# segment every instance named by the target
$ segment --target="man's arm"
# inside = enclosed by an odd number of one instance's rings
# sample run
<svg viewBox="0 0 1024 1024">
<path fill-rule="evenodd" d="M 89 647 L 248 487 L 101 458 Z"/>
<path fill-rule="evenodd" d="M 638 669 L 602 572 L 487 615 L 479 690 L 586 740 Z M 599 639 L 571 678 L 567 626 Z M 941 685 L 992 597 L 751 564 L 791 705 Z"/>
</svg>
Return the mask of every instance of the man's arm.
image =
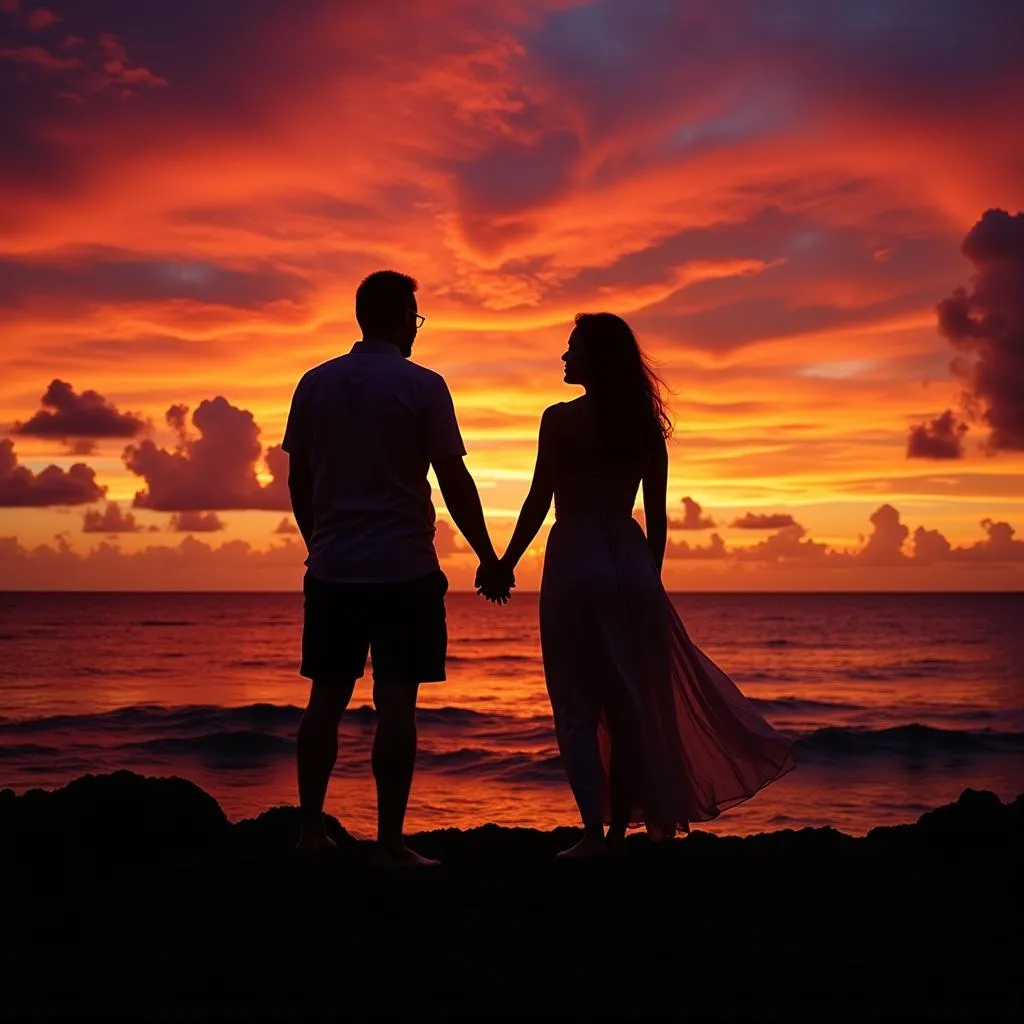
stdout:
<svg viewBox="0 0 1024 1024">
<path fill-rule="evenodd" d="M 289 454 L 288 485 L 294 517 L 308 549 L 311 543 L 314 522 L 312 498 L 313 492 L 311 474 L 306 460 L 301 453 Z"/>
<path fill-rule="evenodd" d="M 488 533 L 477 488 L 460 454 L 439 459 L 433 463 L 439 486 L 445 504 L 456 526 L 460 530 L 483 565 L 494 565 L 498 560 Z"/>
</svg>

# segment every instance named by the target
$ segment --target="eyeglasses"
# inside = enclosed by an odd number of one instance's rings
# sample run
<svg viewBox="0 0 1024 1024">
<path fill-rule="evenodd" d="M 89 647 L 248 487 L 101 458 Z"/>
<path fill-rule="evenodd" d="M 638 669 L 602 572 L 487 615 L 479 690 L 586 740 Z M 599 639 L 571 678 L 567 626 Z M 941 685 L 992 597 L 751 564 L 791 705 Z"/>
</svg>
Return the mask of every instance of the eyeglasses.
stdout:
<svg viewBox="0 0 1024 1024">
<path fill-rule="evenodd" d="M 421 328 L 426 322 L 426 317 L 417 313 L 416 315 L 415 313 L 416 327 L 417 330 Z"/>
</svg>

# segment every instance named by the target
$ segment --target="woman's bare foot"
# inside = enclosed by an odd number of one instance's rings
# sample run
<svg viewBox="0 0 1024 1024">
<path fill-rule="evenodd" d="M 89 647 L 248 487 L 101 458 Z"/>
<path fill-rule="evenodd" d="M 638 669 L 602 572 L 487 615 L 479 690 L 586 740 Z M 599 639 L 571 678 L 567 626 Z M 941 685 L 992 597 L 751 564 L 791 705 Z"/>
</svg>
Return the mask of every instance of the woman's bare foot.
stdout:
<svg viewBox="0 0 1024 1024">
<path fill-rule="evenodd" d="M 413 868 L 436 867 L 440 865 L 439 861 L 425 857 L 408 848 L 404 843 L 383 845 L 378 842 L 373 859 L 374 866 L 386 868 Z"/>
<path fill-rule="evenodd" d="M 609 851 L 603 836 L 587 834 L 574 846 L 557 854 L 558 859 L 582 859 L 606 856 Z"/>
</svg>

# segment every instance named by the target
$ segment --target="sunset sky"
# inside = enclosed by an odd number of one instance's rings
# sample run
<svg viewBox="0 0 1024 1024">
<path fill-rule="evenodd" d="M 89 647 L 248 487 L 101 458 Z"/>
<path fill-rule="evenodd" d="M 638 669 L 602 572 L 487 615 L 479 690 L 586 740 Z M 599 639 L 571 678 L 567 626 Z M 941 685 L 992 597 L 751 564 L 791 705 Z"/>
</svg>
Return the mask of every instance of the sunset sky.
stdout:
<svg viewBox="0 0 1024 1024">
<path fill-rule="evenodd" d="M 365 274 L 387 266 L 415 275 L 426 320 L 413 357 L 447 377 L 497 545 L 503 546 L 529 483 L 542 408 L 580 393 L 562 383 L 560 358 L 575 312 L 609 310 L 627 317 L 673 391 L 668 586 L 683 589 L 1019 589 L 1024 583 L 1024 80 L 1024 6 L 1014 0 L 766 0 L 762 2 L 349 0 L 100 0 L 62 3 L 0 2 L 0 588 L 287 589 L 297 586 L 304 551 L 288 512 L 280 443 L 292 389 L 303 371 L 356 341 L 352 292 Z M 456 589 L 468 587 L 474 565 L 439 504 L 439 550 Z M 536 587 L 543 536 L 521 567 L 520 587 Z"/>
</svg>

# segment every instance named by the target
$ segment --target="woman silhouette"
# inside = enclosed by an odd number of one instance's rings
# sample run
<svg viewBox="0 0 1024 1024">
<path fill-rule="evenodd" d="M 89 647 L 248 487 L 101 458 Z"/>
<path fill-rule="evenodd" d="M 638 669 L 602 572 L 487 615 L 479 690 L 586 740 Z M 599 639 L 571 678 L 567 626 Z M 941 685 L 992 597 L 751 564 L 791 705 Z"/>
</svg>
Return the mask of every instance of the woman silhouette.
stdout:
<svg viewBox="0 0 1024 1024">
<path fill-rule="evenodd" d="M 542 652 L 559 747 L 585 831 L 582 841 L 561 856 L 588 856 L 619 848 L 630 825 L 645 824 L 650 833 L 667 837 L 745 800 L 795 766 L 791 740 L 770 727 L 726 675 L 689 638 L 659 579 L 667 538 L 666 490 L 668 467 L 666 437 L 672 432 L 657 378 L 646 361 L 628 324 L 613 313 L 578 314 L 564 356 L 565 382 L 584 386 L 585 396 L 549 407 L 542 416 L 535 475 L 512 538 L 494 580 L 507 580 L 544 521 L 554 496 L 556 519 L 547 543 L 540 600 Z M 634 500 L 642 483 L 647 536 L 632 516 Z M 507 600 L 507 591 L 483 581 L 485 597 Z"/>
</svg>

